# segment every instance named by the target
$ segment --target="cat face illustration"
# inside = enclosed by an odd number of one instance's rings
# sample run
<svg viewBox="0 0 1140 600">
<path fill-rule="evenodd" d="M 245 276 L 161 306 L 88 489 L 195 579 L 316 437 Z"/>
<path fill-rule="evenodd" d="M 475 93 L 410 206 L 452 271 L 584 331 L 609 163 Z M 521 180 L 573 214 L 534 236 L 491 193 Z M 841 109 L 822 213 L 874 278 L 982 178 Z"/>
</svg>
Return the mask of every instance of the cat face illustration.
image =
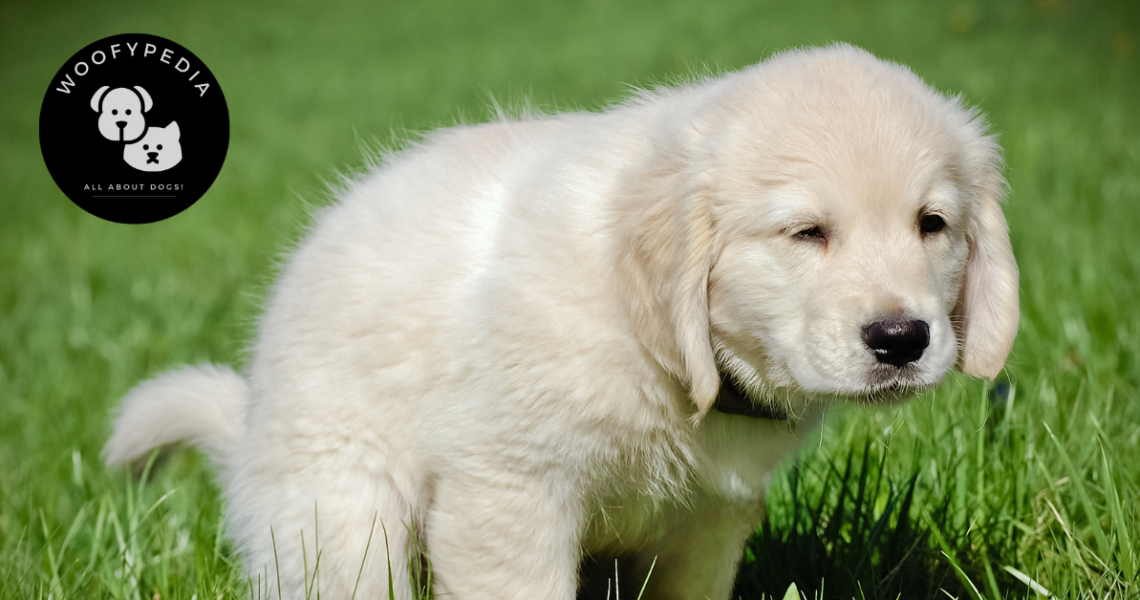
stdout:
<svg viewBox="0 0 1140 600">
<path fill-rule="evenodd" d="M 172 122 L 164 128 L 156 127 L 150 127 L 139 141 L 125 146 L 123 157 L 126 163 L 135 169 L 148 172 L 155 172 L 164 171 L 177 165 L 182 159 L 182 152 L 180 144 L 180 132 L 177 122 Z"/>
</svg>

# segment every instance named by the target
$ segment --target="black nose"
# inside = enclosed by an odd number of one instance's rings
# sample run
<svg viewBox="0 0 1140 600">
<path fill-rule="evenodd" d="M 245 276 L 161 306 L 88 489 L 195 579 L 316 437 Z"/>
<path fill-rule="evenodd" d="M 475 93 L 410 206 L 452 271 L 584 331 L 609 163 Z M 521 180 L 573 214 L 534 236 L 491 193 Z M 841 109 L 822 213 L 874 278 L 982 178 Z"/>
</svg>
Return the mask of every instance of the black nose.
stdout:
<svg viewBox="0 0 1140 600">
<path fill-rule="evenodd" d="M 120 128 L 124 128 L 127 124 L 127 122 L 125 121 L 116 121 L 116 125 Z"/>
<path fill-rule="evenodd" d="M 924 320 L 881 320 L 864 327 L 862 336 L 864 342 L 879 362 L 899 367 L 918 360 L 929 343 L 929 326 Z"/>
</svg>

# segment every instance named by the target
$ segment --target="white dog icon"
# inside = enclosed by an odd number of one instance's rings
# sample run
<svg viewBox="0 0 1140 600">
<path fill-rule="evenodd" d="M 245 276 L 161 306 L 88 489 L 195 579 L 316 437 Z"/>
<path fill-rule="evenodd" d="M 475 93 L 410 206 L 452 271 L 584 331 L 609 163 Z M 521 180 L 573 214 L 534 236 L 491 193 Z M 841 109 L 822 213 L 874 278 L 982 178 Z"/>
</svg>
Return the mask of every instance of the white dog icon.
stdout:
<svg viewBox="0 0 1140 600">
<path fill-rule="evenodd" d="M 91 108 L 100 114 L 98 122 L 99 131 L 106 139 L 118 142 L 133 142 L 142 137 L 146 130 L 145 113 L 153 107 L 153 101 L 145 89 L 139 86 L 112 89 L 108 86 L 103 86 L 97 90 L 91 100 Z"/>
</svg>

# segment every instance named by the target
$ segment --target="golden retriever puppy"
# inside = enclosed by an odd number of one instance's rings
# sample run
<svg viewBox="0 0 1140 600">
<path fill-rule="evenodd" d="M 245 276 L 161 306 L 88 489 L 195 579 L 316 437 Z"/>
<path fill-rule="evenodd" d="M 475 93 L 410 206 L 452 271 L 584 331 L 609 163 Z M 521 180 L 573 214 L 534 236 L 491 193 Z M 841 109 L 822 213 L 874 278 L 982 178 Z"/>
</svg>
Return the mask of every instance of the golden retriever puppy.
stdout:
<svg viewBox="0 0 1140 600">
<path fill-rule="evenodd" d="M 112 465 L 138 460 L 157 446 L 182 441 L 200 446 L 217 465 L 227 504 L 227 522 L 251 577 L 277 596 L 304 598 L 307 580 L 325 599 L 388 598 L 390 568 L 396 599 L 411 598 L 407 568 L 412 536 L 431 563 L 435 595 L 458 600 L 575 598 L 580 560 L 603 553 L 629 555 L 632 572 L 643 575 L 656 560 L 646 597 L 658 599 L 728 599 L 744 542 L 763 517 L 770 472 L 837 400 L 876 405 L 937 384 L 956 363 L 968 374 L 992 378 L 1002 369 L 1018 324 L 1017 272 L 1001 207 L 1000 151 L 978 114 L 927 86 L 912 72 L 848 45 L 785 52 L 739 72 L 641 94 L 604 112 L 543 115 L 438 131 L 348 185 L 287 261 L 267 303 L 247 374 L 212 366 L 186 367 L 142 384 L 125 398 L 105 454 Z"/>
</svg>

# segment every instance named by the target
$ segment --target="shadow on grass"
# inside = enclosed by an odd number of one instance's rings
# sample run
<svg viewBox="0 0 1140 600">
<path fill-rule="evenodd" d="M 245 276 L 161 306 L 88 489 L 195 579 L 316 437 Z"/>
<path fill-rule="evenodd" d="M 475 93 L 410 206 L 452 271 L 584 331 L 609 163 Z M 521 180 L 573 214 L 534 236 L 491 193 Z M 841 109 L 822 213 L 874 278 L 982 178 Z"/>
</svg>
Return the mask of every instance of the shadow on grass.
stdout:
<svg viewBox="0 0 1140 600">
<path fill-rule="evenodd" d="M 782 597 L 793 582 L 804 598 L 969 598 L 973 596 L 944 555 L 935 548 L 925 518 L 945 524 L 950 500 L 915 500 L 920 487 L 917 473 L 904 481 L 893 481 L 883 474 L 883 457 L 876 457 L 869 442 L 861 451 L 851 450 L 844 464 L 816 459 L 804 459 L 787 472 L 786 480 L 773 483 L 769 501 L 770 517 L 748 543 L 732 597 L 747 600 Z M 964 574 L 974 582 L 985 576 L 964 566 Z M 967 535 L 954 540 L 966 545 Z"/>
</svg>

